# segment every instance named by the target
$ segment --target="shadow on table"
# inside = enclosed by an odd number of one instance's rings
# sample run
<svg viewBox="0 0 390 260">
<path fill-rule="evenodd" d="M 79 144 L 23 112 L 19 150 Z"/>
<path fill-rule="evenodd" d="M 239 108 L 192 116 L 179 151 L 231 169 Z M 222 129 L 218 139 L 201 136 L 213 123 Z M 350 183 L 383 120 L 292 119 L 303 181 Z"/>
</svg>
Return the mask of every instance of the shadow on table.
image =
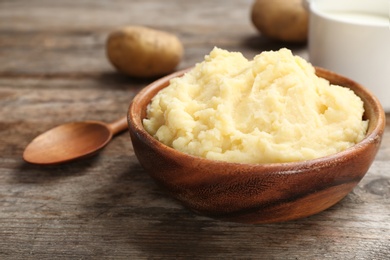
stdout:
<svg viewBox="0 0 390 260">
<path fill-rule="evenodd" d="M 57 165 L 38 165 L 30 164 L 26 162 L 21 162 L 17 170 L 18 173 L 13 175 L 14 180 L 19 183 L 41 183 L 54 182 L 58 180 L 74 176 L 79 176 L 85 174 L 87 169 L 91 167 L 95 162 L 99 160 L 99 153 L 90 157 L 63 164 Z"/>
<path fill-rule="evenodd" d="M 158 186 L 151 179 L 138 163 L 130 163 L 129 169 L 120 173 L 109 183 L 84 199 L 85 214 L 91 218 L 91 236 L 95 239 L 100 236 L 100 240 L 107 243 L 107 236 L 117 242 L 107 247 L 102 254 L 113 257 L 119 251 L 124 255 L 132 255 L 136 253 L 147 258 L 157 257 L 202 259 L 208 257 L 257 258 L 261 255 L 267 260 L 278 254 L 279 259 L 286 259 L 299 250 L 306 251 L 307 259 L 317 259 L 328 252 L 329 248 L 333 244 L 332 239 L 336 237 L 340 238 L 340 225 L 334 225 L 338 212 L 343 210 L 343 201 L 327 211 L 305 219 L 283 223 L 258 225 L 224 222 L 198 215 L 184 208 L 176 201 L 170 197 Z M 317 243 L 318 239 L 329 243 Z M 101 229 L 93 229 L 92 226 L 97 226 Z"/>
<path fill-rule="evenodd" d="M 125 74 L 114 71 L 102 73 L 93 78 L 100 83 L 93 86 L 96 87 L 100 87 L 105 89 L 128 90 L 133 88 L 137 90 L 146 86 L 158 79 L 159 77 L 138 78 L 125 75 Z"/>
<path fill-rule="evenodd" d="M 242 42 L 241 43 L 245 48 L 246 49 L 265 51 L 271 50 L 276 51 L 282 48 L 287 48 L 293 51 L 301 51 L 306 50 L 307 46 L 306 45 L 308 44 L 304 43 L 290 43 L 278 41 L 276 41 L 260 35 L 249 35 L 249 36 L 245 38 L 244 37 Z"/>
</svg>

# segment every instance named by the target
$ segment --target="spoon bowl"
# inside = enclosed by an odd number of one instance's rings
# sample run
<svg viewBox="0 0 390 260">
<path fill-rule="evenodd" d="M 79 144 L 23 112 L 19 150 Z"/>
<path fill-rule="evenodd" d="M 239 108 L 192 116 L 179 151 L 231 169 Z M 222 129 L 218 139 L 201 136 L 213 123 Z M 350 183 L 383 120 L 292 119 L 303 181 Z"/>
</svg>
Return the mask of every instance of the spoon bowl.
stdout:
<svg viewBox="0 0 390 260">
<path fill-rule="evenodd" d="M 109 124 L 97 121 L 74 122 L 61 125 L 53 128 L 36 137 L 24 150 L 23 157 L 25 161 L 33 164 L 46 165 L 50 165 L 63 163 L 93 155 L 107 145 L 113 136 L 127 129 L 127 123 L 126 116 Z"/>
</svg>

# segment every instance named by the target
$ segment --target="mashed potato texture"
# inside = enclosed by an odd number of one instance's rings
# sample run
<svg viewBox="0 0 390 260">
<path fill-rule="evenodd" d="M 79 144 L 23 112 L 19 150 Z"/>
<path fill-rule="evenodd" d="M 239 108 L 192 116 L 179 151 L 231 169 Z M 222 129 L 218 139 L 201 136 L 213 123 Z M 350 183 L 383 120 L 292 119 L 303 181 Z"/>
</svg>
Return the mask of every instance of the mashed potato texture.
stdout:
<svg viewBox="0 0 390 260">
<path fill-rule="evenodd" d="M 158 140 L 165 144 L 185 153 L 210 159 L 244 163 L 270 163 L 299 161 L 317 158 L 339 152 L 355 144 L 364 138 L 368 122 L 363 120 L 363 101 L 350 89 L 330 84 L 327 80 L 317 77 L 313 66 L 287 49 L 276 51 L 263 52 L 249 61 L 240 53 L 214 48 L 205 59 L 182 77 L 172 79 L 169 86 L 160 91 L 152 100 L 147 109 L 147 117 L 143 122 L 145 129 Z"/>
</svg>

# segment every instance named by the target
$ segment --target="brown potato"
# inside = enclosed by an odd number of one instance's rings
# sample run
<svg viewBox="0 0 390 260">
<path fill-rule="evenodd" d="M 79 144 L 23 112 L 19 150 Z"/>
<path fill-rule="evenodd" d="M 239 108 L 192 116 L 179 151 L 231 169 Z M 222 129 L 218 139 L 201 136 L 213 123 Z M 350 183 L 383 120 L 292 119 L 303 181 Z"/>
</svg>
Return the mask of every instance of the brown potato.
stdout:
<svg viewBox="0 0 390 260">
<path fill-rule="evenodd" d="M 267 37 L 280 41 L 296 43 L 300 42 L 304 42 L 307 40 L 308 26 L 308 13 L 303 4 L 303 0 L 256 0 L 252 7 L 251 18 L 254 25 L 258 31 Z"/>
<path fill-rule="evenodd" d="M 179 63 L 183 55 L 183 46 L 179 39 L 174 35 L 167 32 L 156 30 L 150 28 L 139 26 L 128 26 L 119 29 L 109 34 L 106 44 L 106 53 L 109 60 L 118 71 L 133 77 L 152 77 L 161 76 L 172 72 Z"/>
</svg>

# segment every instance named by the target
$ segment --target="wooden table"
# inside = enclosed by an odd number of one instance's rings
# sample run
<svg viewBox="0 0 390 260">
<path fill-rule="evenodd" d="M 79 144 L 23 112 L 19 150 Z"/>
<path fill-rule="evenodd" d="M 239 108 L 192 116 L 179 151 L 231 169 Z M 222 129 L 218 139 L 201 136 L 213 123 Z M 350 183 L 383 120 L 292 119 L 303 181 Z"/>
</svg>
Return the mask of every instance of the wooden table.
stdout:
<svg viewBox="0 0 390 260">
<path fill-rule="evenodd" d="M 262 51 L 287 47 L 307 59 L 306 46 L 273 43 L 259 36 L 248 18 L 252 0 L 223 1 L 137 0 L 85 0 L 81 1 L 61 0 L 1 0 L 0 5 L 0 194 L 0 259 L 181 259 L 390 259 L 390 126 L 388 122 L 380 151 L 366 176 L 346 198 L 332 208 L 311 217 L 279 224 L 251 225 L 223 222 L 197 215 L 183 207 L 164 193 L 146 174 L 135 157 L 128 134 L 119 135 L 97 156 L 81 161 L 59 166 L 42 167 L 26 164 L 21 156 L 25 146 L 38 134 L 60 123 L 90 119 L 109 122 L 126 114 L 129 103 L 135 94 L 152 80 L 136 80 L 117 74 L 105 58 L 105 40 L 109 32 L 122 25 L 135 24 L 150 26 L 177 34 L 185 46 L 185 55 L 178 69 L 188 67 L 199 61 L 215 46 L 241 52 L 249 58 Z"/>
</svg>

